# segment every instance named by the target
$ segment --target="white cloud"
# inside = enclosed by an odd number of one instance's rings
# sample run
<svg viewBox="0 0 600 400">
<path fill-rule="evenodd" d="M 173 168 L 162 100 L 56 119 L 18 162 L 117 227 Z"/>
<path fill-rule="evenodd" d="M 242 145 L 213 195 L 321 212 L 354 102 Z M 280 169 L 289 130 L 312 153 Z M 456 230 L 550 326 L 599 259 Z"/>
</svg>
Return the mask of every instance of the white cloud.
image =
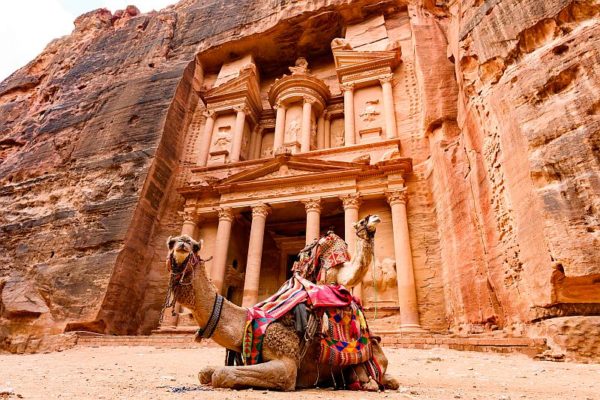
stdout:
<svg viewBox="0 0 600 400">
<path fill-rule="evenodd" d="M 178 1 L 174 0 L 81 0 L 77 2 L 70 0 L 2 0 L 0 6 L 0 81 L 35 58 L 51 40 L 70 33 L 73 28 L 73 22 L 80 13 L 98 8 L 105 7 L 113 11 L 124 8 L 129 4 L 135 4 L 143 12 L 159 10 Z"/>
</svg>

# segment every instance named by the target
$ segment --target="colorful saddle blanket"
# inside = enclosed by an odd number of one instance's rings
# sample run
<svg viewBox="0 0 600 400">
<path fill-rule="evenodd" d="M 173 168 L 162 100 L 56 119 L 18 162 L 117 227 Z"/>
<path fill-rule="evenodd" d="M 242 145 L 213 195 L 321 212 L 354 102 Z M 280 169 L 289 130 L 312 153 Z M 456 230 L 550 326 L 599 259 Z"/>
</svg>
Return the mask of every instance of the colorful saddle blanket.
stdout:
<svg viewBox="0 0 600 400">
<path fill-rule="evenodd" d="M 321 322 L 320 362 L 340 366 L 354 365 L 366 362 L 372 359 L 372 349 L 370 341 L 370 333 L 359 300 L 353 297 L 345 287 L 337 285 L 317 285 L 301 277 L 296 274 L 281 287 L 278 292 L 264 301 L 249 309 L 243 344 L 243 359 L 248 366 L 262 362 L 262 350 L 264 337 L 269 324 L 284 316 L 300 303 L 304 303 L 311 308 Z"/>
<path fill-rule="evenodd" d="M 354 301 L 358 302 L 346 288 L 336 285 L 316 285 L 296 274 L 286 282 L 275 294 L 263 301 L 248 309 L 247 320 L 244 337 L 242 354 L 246 364 L 250 365 L 262 362 L 262 343 L 267 329 L 270 323 L 282 317 L 291 311 L 297 304 L 304 303 L 316 308 L 333 307 L 347 307 Z"/>
<path fill-rule="evenodd" d="M 350 255 L 347 249 L 347 245 L 344 240 L 333 232 L 328 232 L 326 235 L 306 246 L 299 254 L 299 260 L 294 263 L 292 270 L 297 273 L 302 277 L 312 282 L 322 282 L 322 273 L 329 269 L 350 260 Z"/>
</svg>

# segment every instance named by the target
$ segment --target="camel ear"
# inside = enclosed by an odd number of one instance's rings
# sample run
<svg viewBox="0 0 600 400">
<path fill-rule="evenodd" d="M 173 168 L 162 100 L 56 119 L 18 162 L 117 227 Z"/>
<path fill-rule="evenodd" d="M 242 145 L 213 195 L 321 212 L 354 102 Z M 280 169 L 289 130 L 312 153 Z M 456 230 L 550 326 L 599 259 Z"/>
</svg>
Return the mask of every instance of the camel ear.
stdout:
<svg viewBox="0 0 600 400">
<path fill-rule="evenodd" d="M 193 253 L 198 253 L 201 249 L 203 244 L 203 240 L 202 239 L 198 242 L 192 240 L 192 249 Z"/>
<path fill-rule="evenodd" d="M 169 236 L 167 240 L 167 245 L 169 250 L 172 250 L 175 244 L 176 240 L 171 236 Z"/>
</svg>

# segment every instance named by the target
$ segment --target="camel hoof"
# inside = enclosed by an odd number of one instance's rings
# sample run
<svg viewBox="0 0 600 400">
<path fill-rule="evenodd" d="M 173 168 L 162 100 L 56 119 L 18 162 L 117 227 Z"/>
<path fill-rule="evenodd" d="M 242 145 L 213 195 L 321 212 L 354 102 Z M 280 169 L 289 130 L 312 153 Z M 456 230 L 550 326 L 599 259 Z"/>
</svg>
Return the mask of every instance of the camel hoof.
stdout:
<svg viewBox="0 0 600 400">
<path fill-rule="evenodd" d="M 383 378 L 383 384 L 385 388 L 391 390 L 395 390 L 399 389 L 400 386 L 398 380 L 388 374 L 385 374 Z"/>
<path fill-rule="evenodd" d="M 379 386 L 377 382 L 374 379 L 370 378 L 370 380 L 362 385 L 362 389 L 366 391 L 371 391 L 376 392 L 379 390 Z"/>
<path fill-rule="evenodd" d="M 214 373 L 215 369 L 215 367 L 205 367 L 198 373 L 198 377 L 200 384 L 211 384 L 212 382 L 212 377 Z"/>
</svg>

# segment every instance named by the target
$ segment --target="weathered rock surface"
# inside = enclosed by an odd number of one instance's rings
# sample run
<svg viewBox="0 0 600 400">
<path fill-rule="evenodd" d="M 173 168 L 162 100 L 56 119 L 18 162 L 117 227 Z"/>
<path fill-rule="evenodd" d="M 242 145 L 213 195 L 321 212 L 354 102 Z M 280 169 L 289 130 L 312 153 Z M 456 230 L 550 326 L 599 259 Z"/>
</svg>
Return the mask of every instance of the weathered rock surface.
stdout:
<svg viewBox="0 0 600 400">
<path fill-rule="evenodd" d="M 598 67 L 600 31 L 598 1 L 479 0 L 431 2 L 321 0 L 312 2 L 206 1 L 185 0 L 160 12 L 141 14 L 134 6 L 115 14 L 99 9 L 77 18 L 72 35 L 53 41 L 41 55 L 0 84 L 0 233 L 0 333 L 2 346 L 15 351 L 36 350 L 41 337 L 81 329 L 120 334 L 147 333 L 157 325 L 167 274 L 162 268 L 164 237 L 181 230 L 181 199 L 175 192 L 188 178 L 202 121 L 193 118 L 204 73 L 195 56 L 200 53 L 215 65 L 226 54 L 252 52 L 264 72 L 275 73 L 306 52 L 320 55 L 348 23 L 397 8 L 404 11 L 357 38 L 376 49 L 387 44 L 378 37 L 382 28 L 396 32 L 402 51 L 402 85 L 394 89 L 402 155 L 413 159 L 415 172 L 409 183 L 409 219 L 421 315 L 433 328 L 465 333 L 503 329 L 509 334 L 521 335 L 524 325 L 546 318 L 538 333 L 577 354 L 582 346 L 570 343 L 570 336 L 597 329 L 596 317 L 581 316 L 599 313 L 598 304 L 557 304 L 552 283 L 553 264 L 560 261 L 567 277 L 588 277 L 600 272 L 600 108 Z M 585 348 L 585 357 L 598 352 L 597 347 Z M 595 279 L 582 278 L 588 291 Z"/>
</svg>

